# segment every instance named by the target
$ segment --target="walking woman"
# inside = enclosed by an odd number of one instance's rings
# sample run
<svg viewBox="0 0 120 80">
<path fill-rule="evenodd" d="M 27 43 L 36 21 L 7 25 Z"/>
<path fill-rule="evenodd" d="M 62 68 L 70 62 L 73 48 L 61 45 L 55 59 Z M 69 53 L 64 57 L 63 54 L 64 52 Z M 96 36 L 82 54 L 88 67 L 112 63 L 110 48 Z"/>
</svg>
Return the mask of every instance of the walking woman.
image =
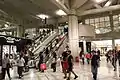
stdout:
<svg viewBox="0 0 120 80">
<path fill-rule="evenodd" d="M 22 75 L 24 64 L 25 64 L 25 60 L 23 58 L 21 54 L 20 57 L 17 61 L 18 67 L 18 72 L 19 78 L 22 78 L 24 76 Z"/>
<path fill-rule="evenodd" d="M 93 56 L 91 60 L 91 70 L 93 75 L 93 79 L 96 80 L 97 80 L 97 76 L 99 64 L 99 60 L 100 60 L 98 55 L 94 50 L 93 55 Z"/>
</svg>

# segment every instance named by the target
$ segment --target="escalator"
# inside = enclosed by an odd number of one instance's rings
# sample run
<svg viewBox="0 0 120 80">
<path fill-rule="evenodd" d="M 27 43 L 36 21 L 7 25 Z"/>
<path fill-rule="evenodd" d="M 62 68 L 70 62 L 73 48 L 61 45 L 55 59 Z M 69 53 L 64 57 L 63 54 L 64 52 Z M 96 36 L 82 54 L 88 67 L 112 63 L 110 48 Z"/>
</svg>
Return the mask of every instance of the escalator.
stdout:
<svg viewBox="0 0 120 80">
<path fill-rule="evenodd" d="M 44 61 L 43 59 L 44 63 L 46 63 L 47 67 L 50 67 L 50 65 L 53 59 L 53 52 L 56 52 L 57 56 L 58 60 L 59 59 L 61 54 L 62 54 L 62 50 L 63 52 L 66 46 L 66 42 L 68 41 L 67 34 L 68 33 L 64 34 L 61 38 L 59 35 L 60 39 L 59 42 L 56 44 L 55 45 L 52 49 L 53 50 L 50 50 L 49 54 L 46 55 L 46 50 L 44 48 L 42 55 L 44 55 Z M 39 55 L 35 55 L 36 64 L 37 62 L 38 64 L 39 59 Z M 53 40 L 52 43 L 53 43 L 57 40 Z M 47 47 L 51 46 L 49 45 L 45 46 Z"/>
<path fill-rule="evenodd" d="M 48 38 L 47 36 L 47 40 L 46 38 L 40 45 L 37 45 L 36 49 L 35 49 L 31 52 L 35 54 L 33 55 L 39 55 L 39 53 L 45 49 L 49 44 L 52 40 L 53 41 L 58 34 L 55 32 L 54 31 L 51 35 L 50 34 Z"/>
<path fill-rule="evenodd" d="M 44 43 L 44 39 L 45 41 L 51 34 L 52 36 L 52 32 L 48 32 L 50 33 L 41 34 L 33 38 L 33 42 L 32 46 L 29 47 L 30 52 L 31 51 L 35 51 L 37 49 L 37 45 L 38 47 L 43 41 Z"/>
</svg>

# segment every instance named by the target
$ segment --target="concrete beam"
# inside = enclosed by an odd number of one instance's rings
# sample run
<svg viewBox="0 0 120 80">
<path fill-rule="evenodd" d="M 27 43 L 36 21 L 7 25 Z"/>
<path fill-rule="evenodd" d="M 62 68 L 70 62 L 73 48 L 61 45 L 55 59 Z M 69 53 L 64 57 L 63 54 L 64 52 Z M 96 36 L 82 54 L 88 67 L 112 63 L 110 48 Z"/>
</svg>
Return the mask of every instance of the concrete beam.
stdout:
<svg viewBox="0 0 120 80">
<path fill-rule="evenodd" d="M 94 4 L 95 7 L 99 9 L 99 8 L 103 8 L 98 4 Z"/>
<path fill-rule="evenodd" d="M 100 13 L 113 11 L 118 10 L 120 10 L 120 5 L 113 5 L 115 6 L 111 6 L 98 9 L 94 9 L 81 12 L 80 10 L 77 10 L 77 14 L 78 16 L 82 16 L 91 14 L 95 14 Z"/>
<path fill-rule="evenodd" d="M 49 0 L 61 9 L 67 14 L 69 14 L 69 10 L 63 3 L 58 0 Z"/>
<path fill-rule="evenodd" d="M 106 7 L 107 7 L 111 5 L 114 0 L 110 0 L 103 6 Z"/>
<path fill-rule="evenodd" d="M 76 9 L 80 7 L 85 4 L 88 0 L 71 0 L 71 7 L 72 9 Z"/>
</svg>

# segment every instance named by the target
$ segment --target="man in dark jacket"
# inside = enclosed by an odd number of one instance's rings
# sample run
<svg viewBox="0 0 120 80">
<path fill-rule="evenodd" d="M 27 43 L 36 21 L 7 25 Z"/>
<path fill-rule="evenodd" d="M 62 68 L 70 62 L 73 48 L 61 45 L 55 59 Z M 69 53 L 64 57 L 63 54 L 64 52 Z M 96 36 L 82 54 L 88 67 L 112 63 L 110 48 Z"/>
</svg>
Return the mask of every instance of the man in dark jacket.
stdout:
<svg viewBox="0 0 120 80">
<path fill-rule="evenodd" d="M 97 75 L 99 64 L 99 60 L 100 58 L 98 54 L 94 51 L 93 54 L 93 56 L 91 60 L 91 69 L 93 76 L 94 80 L 97 80 Z"/>
</svg>

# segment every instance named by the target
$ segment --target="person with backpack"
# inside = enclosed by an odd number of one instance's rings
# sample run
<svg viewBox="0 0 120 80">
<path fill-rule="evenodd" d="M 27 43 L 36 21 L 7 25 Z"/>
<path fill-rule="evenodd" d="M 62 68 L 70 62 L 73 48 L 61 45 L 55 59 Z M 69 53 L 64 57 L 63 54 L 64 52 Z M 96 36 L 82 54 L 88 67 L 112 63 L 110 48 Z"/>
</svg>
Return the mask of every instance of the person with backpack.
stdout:
<svg viewBox="0 0 120 80">
<path fill-rule="evenodd" d="M 68 66 L 68 71 L 69 75 L 67 79 L 68 80 L 70 80 L 71 75 L 71 71 L 74 75 L 76 77 L 74 79 L 78 78 L 78 77 L 73 70 L 73 56 L 71 55 L 71 51 L 69 49 L 67 58 Z"/>
</svg>

